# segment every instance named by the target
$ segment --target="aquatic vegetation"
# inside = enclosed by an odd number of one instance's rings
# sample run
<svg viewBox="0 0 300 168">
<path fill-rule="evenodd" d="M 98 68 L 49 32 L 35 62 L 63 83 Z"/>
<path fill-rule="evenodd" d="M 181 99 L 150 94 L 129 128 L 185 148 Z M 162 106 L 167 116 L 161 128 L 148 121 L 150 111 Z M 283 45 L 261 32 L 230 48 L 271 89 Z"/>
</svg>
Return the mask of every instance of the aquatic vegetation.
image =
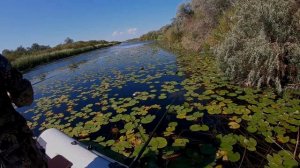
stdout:
<svg viewBox="0 0 300 168">
<path fill-rule="evenodd" d="M 293 156 L 290 152 L 283 150 L 282 150 L 277 153 L 275 153 L 272 155 L 267 154 L 268 165 L 266 167 L 270 168 L 283 167 L 288 167 L 292 168 L 293 167 L 297 167 L 298 165 L 297 161 L 293 158 Z"/>
<path fill-rule="evenodd" d="M 187 139 L 183 139 L 177 138 L 179 139 L 175 139 L 174 144 L 173 142 L 172 146 L 177 147 L 185 147 L 188 142 L 189 144 L 189 140 Z"/>
<path fill-rule="evenodd" d="M 256 159 L 262 160 L 262 164 L 271 167 L 275 165 L 285 166 L 292 165 L 300 158 L 290 157 L 279 151 L 283 150 L 293 154 L 296 145 L 300 122 L 300 106 L 299 93 L 295 92 L 291 93 L 287 92 L 278 96 L 274 90 L 259 90 L 237 86 L 230 83 L 217 68 L 213 59 L 206 56 L 179 54 L 177 58 L 178 66 L 174 63 L 174 57 L 161 50 L 162 55 L 152 54 L 152 47 L 146 45 L 135 50 L 120 50 L 124 56 L 110 54 L 99 62 L 85 63 L 81 65 L 83 69 L 80 76 L 71 74 L 68 78 L 64 76 L 35 86 L 37 97 L 34 106 L 25 110 L 23 114 L 34 121 L 28 122 L 29 127 L 37 133 L 48 128 L 56 128 L 79 140 L 89 140 L 105 148 L 130 158 L 135 157 L 147 140 L 152 130 L 163 113 L 167 111 L 167 116 L 144 153 L 142 158 L 148 162 L 161 162 L 157 157 L 163 158 L 165 164 L 174 165 L 185 164 L 194 167 L 198 165 L 212 167 L 218 166 L 255 164 Z M 154 159 L 150 157 L 153 153 L 158 156 Z M 178 76 L 178 72 L 183 72 L 184 76 Z M 264 150 L 270 148 L 269 152 Z M 139 69 L 144 66 L 144 70 Z"/>
<path fill-rule="evenodd" d="M 151 150 L 156 151 L 159 149 L 166 147 L 168 143 L 166 139 L 162 137 L 154 137 L 150 142 L 150 144 L 149 145 Z"/>
<path fill-rule="evenodd" d="M 190 130 L 194 132 L 197 131 L 208 131 L 209 129 L 210 128 L 206 125 L 201 125 L 195 124 L 190 126 Z"/>
<path fill-rule="evenodd" d="M 168 126 L 163 134 L 164 134 L 165 137 L 172 135 L 173 135 L 176 128 L 178 124 L 177 122 L 170 122 L 168 125 Z"/>
<path fill-rule="evenodd" d="M 148 115 L 146 116 L 141 118 L 141 123 L 144 124 L 148 124 L 152 122 L 156 117 L 155 115 Z"/>
</svg>

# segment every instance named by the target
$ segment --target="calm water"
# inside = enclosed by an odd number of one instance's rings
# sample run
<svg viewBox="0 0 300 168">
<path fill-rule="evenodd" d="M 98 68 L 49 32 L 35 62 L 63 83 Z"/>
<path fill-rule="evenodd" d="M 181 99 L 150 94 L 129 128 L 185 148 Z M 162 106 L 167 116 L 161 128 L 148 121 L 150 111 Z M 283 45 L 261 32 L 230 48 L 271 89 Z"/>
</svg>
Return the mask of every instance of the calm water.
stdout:
<svg viewBox="0 0 300 168">
<path fill-rule="evenodd" d="M 168 52 L 149 43 L 123 43 L 123 44 L 82 54 L 38 67 L 23 75 L 33 83 L 35 94 L 35 103 L 30 107 L 22 108 L 18 109 L 29 122 L 36 136 L 44 130 L 48 128 L 57 128 L 69 135 L 85 143 L 93 142 L 103 138 L 94 145 L 105 146 L 108 150 L 130 158 L 134 157 L 134 151 L 143 145 L 148 135 L 153 129 L 164 112 L 168 109 L 168 105 L 183 105 L 185 101 L 183 96 L 186 92 L 183 87 L 182 82 L 185 78 L 183 74 L 178 71 L 176 56 Z M 183 137 L 188 138 L 192 141 L 183 152 L 194 154 L 189 151 L 199 144 L 211 143 L 209 138 L 200 138 L 206 135 L 188 131 L 191 123 L 186 120 L 180 120 L 176 118 L 176 114 L 169 114 L 164 120 L 161 126 L 154 136 L 159 137 L 164 137 L 168 143 L 168 147 L 166 151 L 179 149 L 172 149 L 173 137 Z M 201 166 L 214 160 L 215 152 L 210 155 L 201 156 Z M 171 132 L 172 136 L 165 134 L 170 122 L 179 122 L 178 126 Z M 162 152 L 160 149 L 156 154 L 158 158 L 162 158 Z M 116 159 L 120 159 L 115 155 L 110 155 Z M 130 143 L 124 145 L 124 141 Z M 191 160 L 194 156 L 188 156 Z M 182 157 L 183 161 L 190 161 L 186 160 Z M 108 144 L 113 141 L 109 146 Z"/>
</svg>

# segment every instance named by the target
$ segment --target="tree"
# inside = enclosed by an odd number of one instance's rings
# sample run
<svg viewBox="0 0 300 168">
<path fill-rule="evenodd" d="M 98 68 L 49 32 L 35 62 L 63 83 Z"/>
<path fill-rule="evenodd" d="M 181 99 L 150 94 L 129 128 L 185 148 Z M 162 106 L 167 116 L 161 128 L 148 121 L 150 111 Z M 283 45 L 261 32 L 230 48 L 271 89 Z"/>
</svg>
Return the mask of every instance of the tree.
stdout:
<svg viewBox="0 0 300 168">
<path fill-rule="evenodd" d="M 18 53 L 24 53 L 28 51 L 22 46 L 20 46 L 14 51 Z"/>
<path fill-rule="evenodd" d="M 189 3 L 184 3 L 180 5 L 178 9 L 177 16 L 178 18 L 183 17 L 189 17 L 193 15 L 194 13 L 191 7 L 191 4 Z"/>
<path fill-rule="evenodd" d="M 68 37 L 64 40 L 65 45 L 66 44 L 70 44 L 74 42 L 74 40 Z"/>
<path fill-rule="evenodd" d="M 5 49 L 2 51 L 2 55 L 6 56 L 12 53 L 12 51 L 7 49 Z"/>
<path fill-rule="evenodd" d="M 33 43 L 31 47 L 28 48 L 29 51 L 39 51 L 48 49 L 52 48 L 50 46 L 40 45 L 37 43 Z"/>
</svg>

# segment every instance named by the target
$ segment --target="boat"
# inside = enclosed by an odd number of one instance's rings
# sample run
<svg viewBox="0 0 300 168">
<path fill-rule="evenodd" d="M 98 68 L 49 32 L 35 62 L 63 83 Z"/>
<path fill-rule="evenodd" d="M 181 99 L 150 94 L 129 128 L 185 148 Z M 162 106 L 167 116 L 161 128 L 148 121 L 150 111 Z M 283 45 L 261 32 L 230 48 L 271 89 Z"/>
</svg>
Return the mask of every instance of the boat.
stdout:
<svg viewBox="0 0 300 168">
<path fill-rule="evenodd" d="M 54 128 L 50 128 L 41 133 L 37 140 L 37 141 L 48 157 L 49 161 L 48 162 L 49 168 L 53 167 L 58 168 L 71 168 L 69 167 L 76 168 L 129 168 L 125 165 L 96 151 L 83 144 L 60 131 Z"/>
</svg>

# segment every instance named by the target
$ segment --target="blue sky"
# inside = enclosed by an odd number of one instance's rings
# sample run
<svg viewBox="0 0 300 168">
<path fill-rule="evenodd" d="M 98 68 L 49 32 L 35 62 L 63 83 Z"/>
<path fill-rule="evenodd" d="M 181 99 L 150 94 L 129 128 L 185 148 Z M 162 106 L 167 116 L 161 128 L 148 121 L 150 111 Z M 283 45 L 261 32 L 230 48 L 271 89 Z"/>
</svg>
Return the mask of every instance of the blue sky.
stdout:
<svg viewBox="0 0 300 168">
<path fill-rule="evenodd" d="M 67 36 L 75 40 L 98 40 L 102 39 L 107 40 L 124 40 L 137 37 L 151 30 L 155 30 L 166 24 L 170 23 L 170 20 L 175 16 L 177 8 L 184 0 L 0 0 L 0 52 L 4 49 L 14 49 L 20 45 L 27 47 L 36 42 L 40 44 L 49 45 L 53 46 L 62 42 Z"/>
</svg>

